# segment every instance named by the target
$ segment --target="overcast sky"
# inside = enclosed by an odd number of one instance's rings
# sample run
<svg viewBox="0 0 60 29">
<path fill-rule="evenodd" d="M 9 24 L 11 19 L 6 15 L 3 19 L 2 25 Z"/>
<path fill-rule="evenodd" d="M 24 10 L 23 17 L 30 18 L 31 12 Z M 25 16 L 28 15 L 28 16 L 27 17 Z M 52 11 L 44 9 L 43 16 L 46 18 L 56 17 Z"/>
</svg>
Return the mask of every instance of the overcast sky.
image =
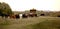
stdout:
<svg viewBox="0 0 60 29">
<path fill-rule="evenodd" d="M 38 10 L 44 10 L 49 11 L 47 10 L 54 11 L 60 11 L 60 0 L 0 0 L 0 2 L 4 2 L 8 3 L 13 11 L 23 11 L 28 10 L 34 8 Z"/>
</svg>

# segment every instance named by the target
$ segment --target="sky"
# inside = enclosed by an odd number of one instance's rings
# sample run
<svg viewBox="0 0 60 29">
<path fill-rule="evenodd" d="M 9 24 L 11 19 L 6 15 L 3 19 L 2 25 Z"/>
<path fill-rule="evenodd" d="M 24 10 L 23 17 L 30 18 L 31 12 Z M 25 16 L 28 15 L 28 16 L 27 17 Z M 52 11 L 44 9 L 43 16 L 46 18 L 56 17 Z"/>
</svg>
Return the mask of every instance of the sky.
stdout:
<svg viewBox="0 0 60 29">
<path fill-rule="evenodd" d="M 14 11 L 22 11 L 29 10 L 33 8 L 37 9 L 38 10 L 51 11 L 60 11 L 60 0 L 0 0 L 0 2 L 4 2 L 9 4 L 13 12 Z"/>
</svg>

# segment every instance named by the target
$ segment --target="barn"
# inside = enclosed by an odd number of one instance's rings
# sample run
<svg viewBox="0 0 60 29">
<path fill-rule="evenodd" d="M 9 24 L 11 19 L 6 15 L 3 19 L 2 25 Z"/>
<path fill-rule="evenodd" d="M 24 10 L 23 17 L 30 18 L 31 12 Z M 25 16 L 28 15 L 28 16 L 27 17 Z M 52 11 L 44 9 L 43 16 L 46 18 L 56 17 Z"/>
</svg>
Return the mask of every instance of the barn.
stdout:
<svg viewBox="0 0 60 29">
<path fill-rule="evenodd" d="M 30 11 L 29 16 L 32 17 L 37 17 L 36 10 L 37 12 L 37 10 L 33 8 L 34 9 L 30 9 Z"/>
</svg>

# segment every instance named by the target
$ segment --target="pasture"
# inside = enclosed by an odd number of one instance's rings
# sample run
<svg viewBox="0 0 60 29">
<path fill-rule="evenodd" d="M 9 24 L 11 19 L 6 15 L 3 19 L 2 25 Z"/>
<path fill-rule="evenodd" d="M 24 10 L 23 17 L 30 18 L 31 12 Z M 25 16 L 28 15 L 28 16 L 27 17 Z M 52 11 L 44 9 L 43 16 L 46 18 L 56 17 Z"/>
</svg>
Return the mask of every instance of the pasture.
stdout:
<svg viewBox="0 0 60 29">
<path fill-rule="evenodd" d="M 0 29 L 56 29 L 60 29 L 59 26 L 60 28 L 60 24 L 59 21 L 60 23 L 60 18 L 58 17 L 53 17 L 45 16 L 42 16 L 38 17 L 32 17 L 19 19 L 7 19 L 9 18 L 3 19 L 1 17 L 0 22 Z"/>
</svg>

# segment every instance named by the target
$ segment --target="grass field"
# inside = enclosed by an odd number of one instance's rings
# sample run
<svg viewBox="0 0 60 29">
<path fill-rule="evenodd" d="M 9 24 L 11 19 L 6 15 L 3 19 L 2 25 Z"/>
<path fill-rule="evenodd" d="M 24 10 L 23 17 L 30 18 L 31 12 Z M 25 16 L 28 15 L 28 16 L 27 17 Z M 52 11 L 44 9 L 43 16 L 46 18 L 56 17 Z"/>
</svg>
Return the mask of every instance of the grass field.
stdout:
<svg viewBox="0 0 60 29">
<path fill-rule="evenodd" d="M 60 29 L 60 18 L 58 17 L 53 17 L 45 16 L 41 16 L 39 17 L 35 17 L 31 18 L 30 16 L 30 18 L 18 19 L 0 19 L 0 29 Z"/>
</svg>

